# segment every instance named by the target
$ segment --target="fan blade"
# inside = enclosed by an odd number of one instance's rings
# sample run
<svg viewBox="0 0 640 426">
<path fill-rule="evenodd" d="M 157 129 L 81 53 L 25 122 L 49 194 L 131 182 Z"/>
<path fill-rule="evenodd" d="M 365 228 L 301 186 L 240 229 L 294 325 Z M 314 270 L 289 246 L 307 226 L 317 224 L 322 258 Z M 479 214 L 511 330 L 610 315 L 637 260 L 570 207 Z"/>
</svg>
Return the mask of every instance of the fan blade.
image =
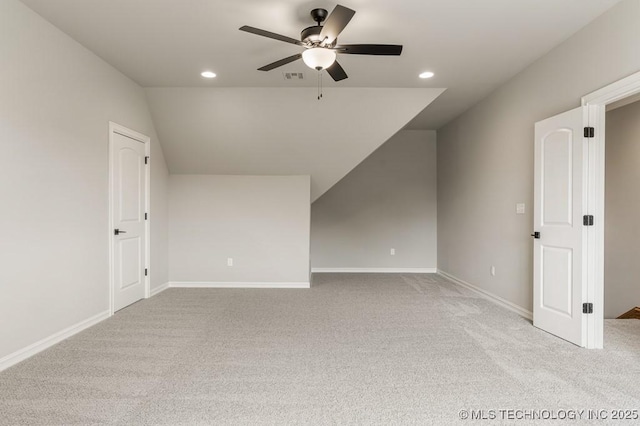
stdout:
<svg viewBox="0 0 640 426">
<path fill-rule="evenodd" d="M 404 46 L 400 45 L 394 45 L 372 44 L 355 44 L 353 45 L 338 45 L 333 48 L 338 53 L 349 54 L 372 55 L 400 55 Z"/>
<path fill-rule="evenodd" d="M 325 40 L 325 44 L 331 45 L 350 21 L 354 15 L 355 11 L 340 5 L 337 5 L 327 18 L 322 28 L 320 35 L 320 40 Z"/>
<path fill-rule="evenodd" d="M 264 66 L 258 69 L 258 70 L 263 71 L 269 71 L 271 70 L 287 64 L 295 61 L 302 58 L 302 54 L 297 54 L 292 56 L 291 56 L 272 63 Z"/>
<path fill-rule="evenodd" d="M 326 70 L 331 77 L 332 77 L 334 81 L 340 81 L 345 79 L 349 77 L 347 75 L 346 73 L 340 64 L 336 61 L 329 67 Z"/>
<path fill-rule="evenodd" d="M 242 26 L 239 30 L 258 35 L 277 40 L 301 46 L 305 46 L 301 41 L 285 36 L 264 30 L 248 26 Z"/>
</svg>

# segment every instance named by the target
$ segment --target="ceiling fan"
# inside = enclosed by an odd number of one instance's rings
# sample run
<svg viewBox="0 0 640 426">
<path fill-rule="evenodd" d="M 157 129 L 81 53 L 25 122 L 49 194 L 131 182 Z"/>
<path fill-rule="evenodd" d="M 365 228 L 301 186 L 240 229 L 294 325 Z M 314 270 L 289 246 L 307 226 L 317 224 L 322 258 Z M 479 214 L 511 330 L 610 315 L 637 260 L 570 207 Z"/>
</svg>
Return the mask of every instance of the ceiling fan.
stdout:
<svg viewBox="0 0 640 426">
<path fill-rule="evenodd" d="M 330 14 L 324 9 L 319 8 L 313 9 L 310 13 L 317 25 L 302 29 L 300 40 L 245 25 L 239 29 L 243 31 L 300 46 L 306 49 L 301 53 L 285 58 L 259 68 L 260 71 L 269 71 L 300 59 L 308 66 L 319 71 L 326 70 L 335 82 L 348 78 L 347 74 L 336 60 L 337 54 L 377 55 L 399 56 L 402 51 L 402 45 L 372 44 L 357 44 L 343 45 L 337 44 L 337 38 L 355 14 L 355 11 L 338 4 Z"/>
</svg>

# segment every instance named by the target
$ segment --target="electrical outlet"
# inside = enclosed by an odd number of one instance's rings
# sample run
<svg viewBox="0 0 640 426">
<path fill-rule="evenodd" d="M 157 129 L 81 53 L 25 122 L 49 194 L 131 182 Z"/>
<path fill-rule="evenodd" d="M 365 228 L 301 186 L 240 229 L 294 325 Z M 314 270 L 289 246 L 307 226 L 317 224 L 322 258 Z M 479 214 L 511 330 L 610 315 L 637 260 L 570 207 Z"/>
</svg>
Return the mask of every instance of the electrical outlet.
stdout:
<svg viewBox="0 0 640 426">
<path fill-rule="evenodd" d="M 233 265 L 233 258 L 227 258 L 227 266 L 232 267 Z"/>
<path fill-rule="evenodd" d="M 522 215 L 525 214 L 525 203 L 517 203 L 516 206 L 516 214 Z"/>
<path fill-rule="evenodd" d="M 391 248 L 390 251 L 390 255 L 394 256 L 396 254 L 395 249 L 396 248 Z"/>
</svg>

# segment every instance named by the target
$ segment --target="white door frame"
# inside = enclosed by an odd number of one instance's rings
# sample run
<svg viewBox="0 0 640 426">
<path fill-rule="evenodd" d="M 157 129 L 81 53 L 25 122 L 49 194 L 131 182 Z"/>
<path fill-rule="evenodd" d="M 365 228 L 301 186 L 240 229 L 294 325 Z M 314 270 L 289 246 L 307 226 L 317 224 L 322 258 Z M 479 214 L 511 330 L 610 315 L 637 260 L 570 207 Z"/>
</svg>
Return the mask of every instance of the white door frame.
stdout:
<svg viewBox="0 0 640 426">
<path fill-rule="evenodd" d="M 148 159 L 150 155 L 150 138 L 147 136 L 113 122 L 109 122 L 109 162 L 108 166 L 109 174 L 109 227 L 108 231 L 109 251 L 109 310 L 110 316 L 114 314 L 114 278 L 113 273 L 114 261 L 113 257 L 114 243 L 113 233 L 114 228 L 113 205 L 113 178 L 112 173 L 114 160 L 111 154 L 114 134 L 119 134 L 138 141 L 144 144 L 145 148 L 145 155 Z M 151 276 L 150 259 L 150 224 L 151 220 L 150 203 L 150 187 L 151 169 L 150 164 L 145 169 L 145 210 L 148 214 L 148 218 L 145 222 L 145 263 L 148 273 L 144 278 L 145 292 L 145 298 L 150 298 L 150 280 Z"/>
<path fill-rule="evenodd" d="M 595 132 L 593 142 L 589 144 L 589 169 L 587 186 L 588 196 L 588 214 L 593 214 L 595 218 L 593 232 L 588 233 L 586 261 L 588 266 L 586 301 L 593 301 L 593 315 L 587 315 L 587 333 L 586 348 L 603 348 L 604 318 L 604 234 L 605 202 L 605 136 L 606 106 L 620 100 L 640 93 L 640 71 L 627 77 L 582 97 L 582 105 L 588 107 L 588 125 L 594 128 Z"/>
</svg>

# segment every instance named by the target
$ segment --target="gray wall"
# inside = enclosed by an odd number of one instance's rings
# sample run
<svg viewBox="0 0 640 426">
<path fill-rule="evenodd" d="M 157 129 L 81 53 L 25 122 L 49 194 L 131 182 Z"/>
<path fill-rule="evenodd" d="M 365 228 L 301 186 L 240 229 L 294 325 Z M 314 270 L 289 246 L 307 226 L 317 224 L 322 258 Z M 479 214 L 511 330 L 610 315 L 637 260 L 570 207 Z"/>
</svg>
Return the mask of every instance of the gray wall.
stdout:
<svg viewBox="0 0 640 426">
<path fill-rule="evenodd" d="M 169 236 L 170 282 L 200 282 L 233 283 L 259 282 L 272 283 L 309 283 L 309 273 L 310 180 L 309 176 L 232 176 L 210 175 L 171 175 L 169 197 Z M 231 267 L 227 267 L 227 258 L 233 258 L 235 264 Z"/>
<path fill-rule="evenodd" d="M 640 0 L 626 0 L 610 10 L 530 66 L 487 98 L 438 131 L 438 262 L 441 270 L 527 309 L 532 310 L 532 242 L 529 236 L 532 230 L 533 176 L 533 143 L 535 122 L 578 106 L 582 96 L 640 70 Z M 515 215 L 516 202 L 526 202 L 526 215 Z M 492 277 L 489 272 L 491 264 L 496 266 L 496 276 Z"/>
<path fill-rule="evenodd" d="M 436 268 L 437 217 L 436 195 L 436 134 L 432 131 L 400 131 L 366 159 L 312 205 L 311 251 L 313 268 Z M 390 256 L 390 248 L 395 248 L 396 256 Z"/>
<path fill-rule="evenodd" d="M 638 219 L 640 210 L 640 101 L 608 112 L 606 117 L 605 194 L 605 318 L 615 318 L 636 306 L 640 306 L 640 228 Z"/>
<path fill-rule="evenodd" d="M 151 241 L 152 287 L 167 283 L 166 189 L 168 172 L 147 106 L 144 90 L 16 0 L 1 0 L 0 5 L 0 133 L 2 178 L 0 182 L 0 222 L 3 226 L 0 242 L 0 365 L 2 358 L 76 324 L 107 311 L 109 307 L 108 158 L 108 122 L 113 121 L 152 137 L 151 189 L 152 217 Z"/>
</svg>

